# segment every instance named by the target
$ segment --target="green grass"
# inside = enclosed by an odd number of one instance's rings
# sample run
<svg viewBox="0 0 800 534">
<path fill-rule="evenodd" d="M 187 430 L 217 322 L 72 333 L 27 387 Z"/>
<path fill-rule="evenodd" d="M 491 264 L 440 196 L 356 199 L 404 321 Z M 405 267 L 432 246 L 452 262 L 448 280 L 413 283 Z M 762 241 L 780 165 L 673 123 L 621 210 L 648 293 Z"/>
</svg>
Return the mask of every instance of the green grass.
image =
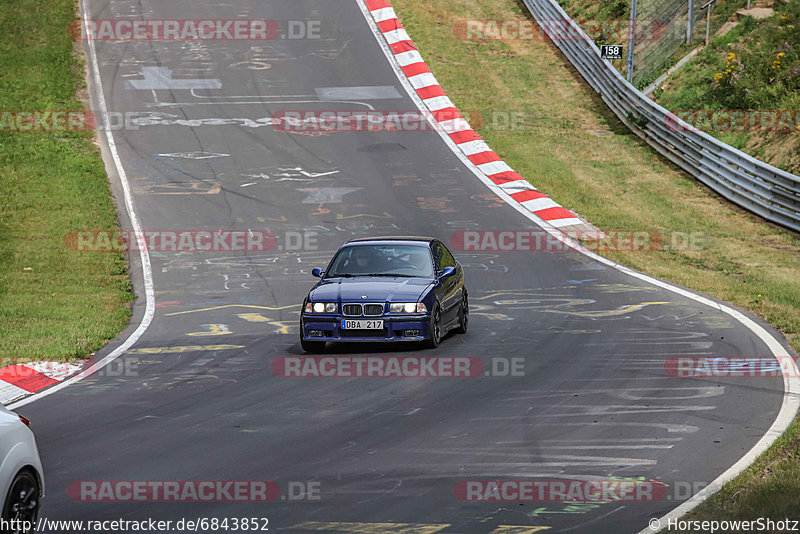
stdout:
<svg viewBox="0 0 800 534">
<path fill-rule="evenodd" d="M 26 132 L 0 131 L 0 364 L 32 360 L 70 360 L 88 356 L 123 329 L 129 322 L 133 297 L 125 259 L 120 253 L 85 253 L 69 250 L 63 239 L 68 232 L 82 229 L 113 230 L 117 228 L 116 210 L 111 196 L 105 171 L 91 132 Z M 84 87 L 83 62 L 67 32 L 67 26 L 76 16 L 74 0 L 15 0 L 0 3 L 0 110 L 15 111 L 52 110 L 81 110 L 86 107 L 75 94 Z"/>
<path fill-rule="evenodd" d="M 758 21 L 748 17 L 729 33 L 713 39 L 709 46 L 667 82 L 666 89 L 658 94 L 658 102 L 672 111 L 693 110 L 789 110 L 796 116 L 800 106 L 800 2 L 795 1 L 790 3 L 776 2 L 774 17 Z M 711 126 L 696 125 L 715 137 L 773 165 L 793 173 L 800 173 L 800 131 L 772 131 L 765 129 L 730 131 L 719 131 Z"/>
<path fill-rule="evenodd" d="M 514 0 L 393 0 L 396 11 L 442 86 L 460 109 L 481 111 L 483 118 L 494 112 L 522 113 L 522 127 L 513 131 L 494 128 L 485 119 L 478 132 L 507 163 L 557 202 L 571 208 L 603 230 L 654 231 L 667 235 L 699 233 L 701 244 L 693 248 L 665 248 L 652 252 L 616 252 L 604 254 L 612 259 L 655 276 L 706 293 L 756 313 L 782 331 L 796 351 L 800 348 L 800 237 L 772 225 L 727 203 L 655 154 L 643 141 L 628 132 L 551 44 L 540 41 L 460 40 L 453 31 L 460 19 L 517 19 L 529 17 L 521 3 Z M 800 429 L 796 422 L 781 440 L 732 485 L 699 509 L 698 517 L 796 517 L 800 504 L 797 480 Z M 615 134 L 605 138 L 593 135 L 591 130 L 603 130 Z"/>
</svg>

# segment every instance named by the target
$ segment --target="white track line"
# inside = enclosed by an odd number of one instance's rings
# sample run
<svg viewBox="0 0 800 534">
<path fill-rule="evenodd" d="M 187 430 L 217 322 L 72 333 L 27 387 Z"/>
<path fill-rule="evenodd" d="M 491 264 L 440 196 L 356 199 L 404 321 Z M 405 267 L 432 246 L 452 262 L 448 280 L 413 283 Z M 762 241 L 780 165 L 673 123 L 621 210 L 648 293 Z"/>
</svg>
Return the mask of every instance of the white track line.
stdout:
<svg viewBox="0 0 800 534">
<path fill-rule="evenodd" d="M 118 347 L 106 356 L 77 375 L 56 385 L 9 405 L 9 409 L 15 409 L 39 400 L 73 384 L 94 373 L 116 359 L 135 343 L 145 332 L 151 323 L 154 316 L 155 303 L 154 294 L 154 286 L 150 258 L 148 252 L 144 246 L 140 251 L 145 299 L 145 312 L 139 325 L 133 333 Z M 125 207 L 133 229 L 137 234 L 143 232 L 135 210 L 129 184 L 109 125 L 108 113 L 102 87 L 94 41 L 87 39 L 90 54 L 97 106 L 103 121 L 108 147 L 114 162 L 124 194 Z M 86 0 L 82 0 L 84 30 L 88 22 L 88 8 Z"/>
<path fill-rule="evenodd" d="M 503 189 L 489 180 L 458 148 L 442 127 L 438 126 L 405 75 L 363 0 L 355 0 L 373 34 L 400 82 L 413 102 L 427 117 L 434 129 L 450 149 L 475 176 L 522 214 L 556 238 L 588 257 L 638 279 L 726 313 L 755 334 L 770 350 L 779 363 L 784 358 L 790 358 L 794 364 L 788 376 L 784 374 L 784 394 L 781 408 L 774 422 L 764 435 L 745 455 L 702 490 L 660 519 L 663 527 L 669 519 L 675 519 L 689 512 L 752 464 L 790 425 L 800 406 L 800 379 L 795 361 L 778 340 L 758 324 L 738 311 L 728 306 L 626 267 L 594 253 L 586 249 L 552 225 L 538 217 L 513 200 Z M 654 534 L 649 527 L 642 530 L 639 534 Z"/>
</svg>

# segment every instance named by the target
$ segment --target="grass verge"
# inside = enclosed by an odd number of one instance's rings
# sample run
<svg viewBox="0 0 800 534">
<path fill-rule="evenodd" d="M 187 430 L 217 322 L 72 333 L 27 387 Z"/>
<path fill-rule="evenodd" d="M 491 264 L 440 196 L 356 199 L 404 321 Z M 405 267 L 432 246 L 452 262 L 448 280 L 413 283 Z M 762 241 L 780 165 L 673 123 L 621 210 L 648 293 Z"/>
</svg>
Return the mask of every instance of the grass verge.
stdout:
<svg viewBox="0 0 800 534">
<path fill-rule="evenodd" d="M 663 89 L 657 92 L 657 102 L 681 116 L 681 111 L 703 110 L 709 112 L 706 120 L 696 120 L 694 125 L 725 142 L 773 165 L 793 173 L 800 173 L 800 2 L 776 2 L 774 16 L 759 21 L 748 16 L 729 33 L 715 38 L 702 52 L 664 84 Z M 720 110 L 772 110 L 769 114 L 754 114 L 759 119 L 748 119 L 731 122 L 724 120 L 730 115 Z"/>
<path fill-rule="evenodd" d="M 64 237 L 70 230 L 117 230 L 117 215 L 98 148 L 93 144 L 93 132 L 13 132 L 6 122 L 5 132 L 0 127 L 0 366 L 16 361 L 49 360 L 67 361 L 88 356 L 126 327 L 130 319 L 133 296 L 125 256 L 117 253 L 82 253 L 67 249 Z M 0 111 L 81 110 L 86 107 L 76 95 L 84 86 L 84 61 L 66 30 L 75 16 L 75 0 L 16 0 L 0 6 Z"/>
<path fill-rule="evenodd" d="M 521 41 L 461 40 L 454 29 L 465 19 L 513 19 L 530 18 L 523 5 L 513 0 L 392 0 L 398 15 L 446 92 L 461 110 L 479 110 L 484 120 L 478 132 L 506 162 L 554 200 L 574 210 L 603 230 L 656 231 L 668 236 L 693 234 L 701 239 L 698 247 L 668 247 L 652 252 L 607 252 L 605 256 L 641 271 L 714 296 L 755 313 L 782 330 L 795 350 L 800 350 L 800 238 L 731 205 L 661 158 L 637 137 L 625 129 L 550 43 L 535 39 Z M 796 517 L 799 509 L 800 428 L 796 422 L 764 456 L 727 488 L 704 504 L 693 516 L 738 519 Z M 515 128 L 500 129 L 489 117 L 510 113 L 525 119 Z"/>
</svg>

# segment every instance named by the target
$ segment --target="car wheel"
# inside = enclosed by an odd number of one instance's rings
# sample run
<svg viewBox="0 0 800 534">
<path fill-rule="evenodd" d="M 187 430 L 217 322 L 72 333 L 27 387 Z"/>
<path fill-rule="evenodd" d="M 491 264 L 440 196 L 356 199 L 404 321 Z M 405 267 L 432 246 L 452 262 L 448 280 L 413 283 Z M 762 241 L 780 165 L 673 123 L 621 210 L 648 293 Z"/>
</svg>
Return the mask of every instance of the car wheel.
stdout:
<svg viewBox="0 0 800 534">
<path fill-rule="evenodd" d="M 300 343 L 302 348 L 305 352 L 314 353 L 320 353 L 324 351 L 326 343 L 325 341 L 312 341 L 306 340 L 301 337 Z"/>
<path fill-rule="evenodd" d="M 459 334 L 463 334 L 467 333 L 468 328 L 469 324 L 469 310 L 468 299 L 466 291 L 464 291 L 461 307 L 459 313 L 459 327 L 455 328 L 455 332 Z"/>
<path fill-rule="evenodd" d="M 28 469 L 24 469 L 15 476 L 11 484 L 3 509 L 2 518 L 7 522 L 14 520 L 19 520 L 13 525 L 17 528 L 8 530 L 8 532 L 19 533 L 34 533 L 40 502 L 40 488 L 37 478 L 33 472 Z M 24 521 L 31 525 L 30 529 L 23 530 L 19 524 Z"/>
<path fill-rule="evenodd" d="M 439 305 L 437 303 L 432 310 L 429 328 L 430 333 L 430 337 L 425 343 L 428 348 L 435 348 L 440 344 L 442 335 L 441 330 L 441 313 Z"/>
</svg>

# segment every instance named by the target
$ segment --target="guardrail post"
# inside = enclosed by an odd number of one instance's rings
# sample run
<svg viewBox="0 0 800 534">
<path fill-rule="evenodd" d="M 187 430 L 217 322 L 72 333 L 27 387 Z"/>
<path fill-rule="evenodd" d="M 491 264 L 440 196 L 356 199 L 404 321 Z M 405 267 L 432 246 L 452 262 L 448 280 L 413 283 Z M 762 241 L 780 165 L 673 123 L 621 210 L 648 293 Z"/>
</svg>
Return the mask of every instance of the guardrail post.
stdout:
<svg viewBox="0 0 800 534">
<path fill-rule="evenodd" d="M 693 27 L 693 20 L 694 0 L 688 0 L 688 7 L 687 26 L 686 43 L 688 44 L 692 41 Z"/>
<path fill-rule="evenodd" d="M 628 82 L 632 83 L 633 77 L 633 64 L 636 29 L 637 7 L 637 0 L 630 0 L 630 12 L 629 27 L 628 44 L 627 67 L 627 72 L 626 74 Z"/>
</svg>

